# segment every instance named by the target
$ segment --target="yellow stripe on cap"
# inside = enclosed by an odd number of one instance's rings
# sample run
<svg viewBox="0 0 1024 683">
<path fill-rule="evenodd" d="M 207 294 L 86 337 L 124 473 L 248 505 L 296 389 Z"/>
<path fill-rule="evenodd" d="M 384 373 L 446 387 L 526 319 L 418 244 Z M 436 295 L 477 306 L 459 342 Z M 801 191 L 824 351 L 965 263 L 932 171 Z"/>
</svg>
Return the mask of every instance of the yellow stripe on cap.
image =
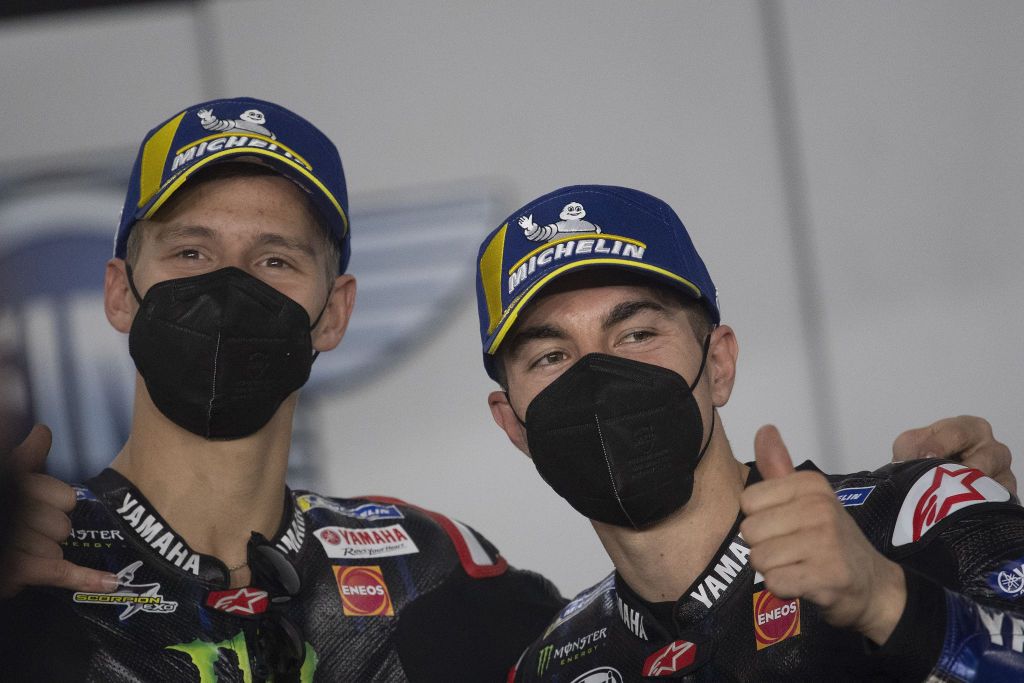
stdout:
<svg viewBox="0 0 1024 683">
<path fill-rule="evenodd" d="M 235 154 L 260 155 L 271 157 L 288 165 L 300 173 L 314 184 L 331 202 L 342 218 L 346 234 L 349 228 L 349 222 L 347 216 L 337 200 L 325 186 L 311 173 L 304 167 L 290 159 L 267 149 L 243 147 L 235 147 L 220 151 L 204 158 L 190 167 L 165 187 L 160 190 L 160 195 L 143 217 L 147 219 L 152 217 L 167 200 L 193 173 L 216 159 Z"/>
<path fill-rule="evenodd" d="M 498 231 L 484 251 L 479 263 L 481 279 L 487 305 L 489 322 L 488 327 L 488 334 L 491 333 L 500 320 L 502 312 L 502 279 L 501 267 L 502 263 L 505 237 L 508 226 L 507 222 Z"/>
<path fill-rule="evenodd" d="M 508 274 L 510 275 L 533 256 L 556 244 L 583 239 L 610 239 L 632 244 L 646 250 L 646 244 L 635 239 L 618 235 L 607 233 L 586 232 L 584 233 L 574 233 L 568 236 L 549 241 L 536 248 L 525 255 L 508 270 Z"/>
<path fill-rule="evenodd" d="M 497 333 L 487 349 L 488 354 L 493 355 L 516 320 L 521 310 L 544 285 L 557 276 L 569 270 L 582 266 L 607 265 L 621 265 L 653 272 L 678 282 L 690 288 L 696 297 L 700 297 L 701 293 L 698 287 L 688 280 L 660 267 L 636 261 L 609 258 L 581 260 L 566 264 L 556 269 L 539 280 L 527 289 L 504 314 Z"/>
<path fill-rule="evenodd" d="M 143 148 L 140 175 L 140 192 L 138 206 L 142 207 L 158 192 L 163 181 L 163 172 L 172 142 L 179 126 L 186 112 L 183 112 L 169 121 L 150 137 Z"/>
</svg>

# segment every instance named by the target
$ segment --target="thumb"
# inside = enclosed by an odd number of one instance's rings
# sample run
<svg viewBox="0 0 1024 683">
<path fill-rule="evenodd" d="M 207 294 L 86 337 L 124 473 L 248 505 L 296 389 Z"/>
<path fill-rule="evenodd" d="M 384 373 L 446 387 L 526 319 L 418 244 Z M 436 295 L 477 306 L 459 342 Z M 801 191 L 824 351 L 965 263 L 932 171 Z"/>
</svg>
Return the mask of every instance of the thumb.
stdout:
<svg viewBox="0 0 1024 683">
<path fill-rule="evenodd" d="M 772 425 L 765 425 L 758 430 L 755 436 L 754 449 L 757 468 L 764 480 L 781 478 L 794 472 L 794 468 L 788 451 L 777 428 Z"/>
<path fill-rule="evenodd" d="M 40 424 L 36 424 L 25 439 L 12 451 L 10 459 L 10 466 L 13 471 L 24 473 L 31 472 L 42 472 L 52 443 L 52 434 L 47 426 Z"/>
</svg>

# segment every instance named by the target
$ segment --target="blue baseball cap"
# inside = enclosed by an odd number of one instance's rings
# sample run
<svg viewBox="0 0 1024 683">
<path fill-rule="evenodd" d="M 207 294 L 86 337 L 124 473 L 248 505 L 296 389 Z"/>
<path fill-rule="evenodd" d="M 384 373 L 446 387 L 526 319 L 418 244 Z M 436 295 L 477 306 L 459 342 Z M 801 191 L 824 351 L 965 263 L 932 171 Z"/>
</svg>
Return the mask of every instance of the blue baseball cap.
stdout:
<svg viewBox="0 0 1024 683">
<path fill-rule="evenodd" d="M 251 162 L 268 166 L 294 182 L 305 191 L 325 219 L 340 249 L 340 273 L 345 271 L 350 257 L 350 237 L 346 183 L 339 153 L 333 143 L 318 129 L 305 119 L 279 105 L 256 99 L 243 97 L 212 100 L 188 108 L 155 127 L 143 139 L 133 169 L 115 240 L 114 257 L 125 258 L 128 235 L 136 221 L 150 218 L 196 171 L 210 164 L 227 161 Z"/>
<path fill-rule="evenodd" d="M 480 326 L 485 366 L 489 375 L 496 380 L 494 356 L 525 305 L 547 285 L 562 275 L 587 267 L 614 267 L 638 272 L 700 301 L 706 308 L 714 325 L 720 322 L 717 291 L 681 220 L 666 202 L 640 191 L 616 186 L 578 185 L 559 189 L 530 202 L 510 216 L 484 240 L 479 251 L 476 283 Z"/>
</svg>

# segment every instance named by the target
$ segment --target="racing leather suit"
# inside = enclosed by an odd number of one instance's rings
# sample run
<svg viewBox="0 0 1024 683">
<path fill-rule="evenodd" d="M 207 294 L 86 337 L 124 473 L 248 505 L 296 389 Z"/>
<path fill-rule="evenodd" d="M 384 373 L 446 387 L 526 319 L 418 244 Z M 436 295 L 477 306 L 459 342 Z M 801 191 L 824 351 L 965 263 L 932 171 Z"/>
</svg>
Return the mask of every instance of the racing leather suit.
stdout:
<svg viewBox="0 0 1024 683">
<path fill-rule="evenodd" d="M 765 590 L 763 579 L 748 562 L 749 548 L 739 532 L 739 518 L 708 565 L 676 603 L 647 603 L 615 573 L 571 601 L 520 659 L 508 681 L 549 681 L 553 683 L 614 683 L 671 677 L 694 681 L 862 681 L 869 680 L 946 681 L 1024 681 L 1024 510 L 1002 487 L 975 470 L 939 459 L 891 464 L 873 472 L 827 477 L 838 497 L 876 549 L 904 567 L 908 595 L 905 609 L 890 639 L 879 648 L 856 632 L 830 627 L 811 601 L 779 598 Z M 752 465 L 748 485 L 761 479 Z M 816 469 L 809 462 L 797 469 Z"/>
<path fill-rule="evenodd" d="M 519 653 L 565 603 L 553 586 L 539 575 L 510 568 L 491 543 L 463 524 L 394 499 L 335 499 L 300 491 L 288 491 L 280 530 L 268 541 L 296 568 L 301 585 L 298 594 L 277 608 L 296 630 L 306 654 L 296 678 L 302 681 L 501 681 Z M 78 503 L 71 515 L 73 531 L 65 543 L 65 557 L 74 563 L 118 573 L 122 586 L 112 594 L 87 593 L 51 588 L 26 590 L 2 607 L 6 619 L 4 680 L 74 681 L 194 681 L 204 683 L 263 680 L 256 625 L 275 601 L 274 593 L 257 586 L 229 589 L 227 568 L 216 558 L 194 552 L 129 481 L 109 468 L 77 489 Z"/>
</svg>

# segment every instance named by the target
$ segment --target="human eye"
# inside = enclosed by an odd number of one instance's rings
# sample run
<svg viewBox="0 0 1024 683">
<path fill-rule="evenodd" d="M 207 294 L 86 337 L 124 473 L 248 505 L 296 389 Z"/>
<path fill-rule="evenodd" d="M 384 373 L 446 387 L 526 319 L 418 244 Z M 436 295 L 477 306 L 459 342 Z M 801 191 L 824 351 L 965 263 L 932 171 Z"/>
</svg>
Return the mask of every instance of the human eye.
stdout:
<svg viewBox="0 0 1024 683">
<path fill-rule="evenodd" d="M 658 334 L 654 331 L 649 329 L 638 329 L 636 330 L 631 330 L 624 334 L 621 339 L 621 343 L 633 344 L 647 342 L 654 338 Z"/>
<path fill-rule="evenodd" d="M 289 268 L 293 266 L 288 259 L 281 256 L 273 255 L 265 257 L 262 261 L 262 265 L 272 268 L 279 269 Z"/>
<path fill-rule="evenodd" d="M 531 368 L 542 368 L 556 365 L 567 358 L 567 354 L 562 351 L 554 350 L 556 351 L 549 351 L 544 353 L 534 360 L 530 365 Z"/>
<path fill-rule="evenodd" d="M 175 257 L 186 260 L 199 260 L 202 256 L 201 252 L 197 249 L 193 248 L 179 248 L 175 253 Z"/>
</svg>

